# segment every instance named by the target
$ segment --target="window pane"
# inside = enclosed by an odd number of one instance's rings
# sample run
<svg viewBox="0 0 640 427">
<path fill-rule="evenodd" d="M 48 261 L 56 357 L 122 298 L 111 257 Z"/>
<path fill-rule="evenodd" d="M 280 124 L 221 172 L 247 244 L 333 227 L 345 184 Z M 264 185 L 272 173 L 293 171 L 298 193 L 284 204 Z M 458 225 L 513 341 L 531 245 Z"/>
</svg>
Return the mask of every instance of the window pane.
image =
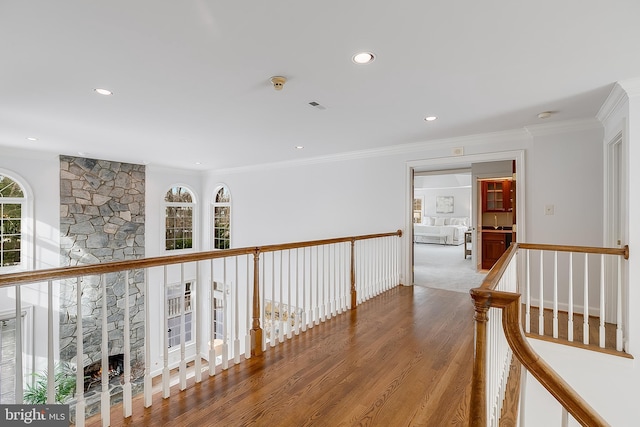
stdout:
<svg viewBox="0 0 640 427">
<path fill-rule="evenodd" d="M 183 187 L 173 187 L 166 193 L 165 198 L 165 202 L 172 202 L 193 203 L 193 198 L 191 192 L 187 189 Z"/>
<path fill-rule="evenodd" d="M 21 225 L 22 205 L 18 203 L 0 203 L 0 267 L 19 265 L 21 261 Z"/>
<path fill-rule="evenodd" d="M 216 198 L 215 203 L 229 203 L 230 201 L 230 194 L 227 188 L 225 187 L 221 187 L 216 194 Z"/>
<path fill-rule="evenodd" d="M 9 197 L 22 198 L 24 197 L 24 193 L 20 185 L 11 179 L 5 176 L 0 175 L 0 197 Z"/>
</svg>

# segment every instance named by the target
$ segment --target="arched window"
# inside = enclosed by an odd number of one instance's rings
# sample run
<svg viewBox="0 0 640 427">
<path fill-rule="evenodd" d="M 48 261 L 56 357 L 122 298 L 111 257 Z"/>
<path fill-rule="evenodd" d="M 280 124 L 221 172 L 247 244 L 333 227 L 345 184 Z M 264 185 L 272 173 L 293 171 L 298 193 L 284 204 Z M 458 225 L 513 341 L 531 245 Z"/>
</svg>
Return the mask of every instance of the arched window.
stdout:
<svg viewBox="0 0 640 427">
<path fill-rule="evenodd" d="M 217 189 L 214 197 L 213 210 L 213 245 L 214 249 L 226 249 L 230 248 L 230 210 L 231 204 L 230 199 L 230 193 L 227 187 L 223 185 Z"/>
<path fill-rule="evenodd" d="M 0 173 L 0 269 L 5 269 L 13 267 L 19 267 L 24 265 L 24 244 L 26 197 L 24 188 L 15 180 L 10 177 Z"/>
<path fill-rule="evenodd" d="M 174 186 L 165 194 L 165 250 L 174 250 L 193 249 L 195 199 L 194 195 L 188 188 L 181 186 Z"/>
</svg>

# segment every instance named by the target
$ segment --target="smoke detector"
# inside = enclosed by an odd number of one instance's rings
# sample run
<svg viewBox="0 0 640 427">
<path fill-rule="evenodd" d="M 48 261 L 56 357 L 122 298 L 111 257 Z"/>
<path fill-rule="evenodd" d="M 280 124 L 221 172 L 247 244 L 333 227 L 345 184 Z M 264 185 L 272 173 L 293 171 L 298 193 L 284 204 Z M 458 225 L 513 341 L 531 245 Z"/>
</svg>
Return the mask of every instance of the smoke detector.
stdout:
<svg viewBox="0 0 640 427">
<path fill-rule="evenodd" d="M 270 78 L 271 83 L 272 83 L 275 90 L 278 91 L 282 90 L 283 87 L 287 80 L 285 77 L 279 76 L 274 76 Z"/>
</svg>

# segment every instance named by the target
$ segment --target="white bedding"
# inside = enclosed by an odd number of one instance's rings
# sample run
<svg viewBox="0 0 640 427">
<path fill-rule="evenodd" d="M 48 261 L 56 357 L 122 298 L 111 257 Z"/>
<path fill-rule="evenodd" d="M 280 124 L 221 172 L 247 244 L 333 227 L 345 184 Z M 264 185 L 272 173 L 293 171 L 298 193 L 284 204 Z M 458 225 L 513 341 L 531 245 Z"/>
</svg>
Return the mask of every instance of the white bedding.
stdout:
<svg viewBox="0 0 640 427">
<path fill-rule="evenodd" d="M 435 226 L 420 224 L 414 224 L 414 241 L 421 243 L 432 243 L 453 244 L 458 245 L 464 243 L 464 233 L 468 230 L 468 226 L 454 225 L 449 225 Z"/>
</svg>

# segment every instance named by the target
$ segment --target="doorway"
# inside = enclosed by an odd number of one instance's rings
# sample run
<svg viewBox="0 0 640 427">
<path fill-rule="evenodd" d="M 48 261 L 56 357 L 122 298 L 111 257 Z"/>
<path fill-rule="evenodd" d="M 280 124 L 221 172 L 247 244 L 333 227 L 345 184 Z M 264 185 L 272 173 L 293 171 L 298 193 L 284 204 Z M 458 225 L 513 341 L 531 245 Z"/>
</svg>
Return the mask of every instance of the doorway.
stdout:
<svg viewBox="0 0 640 427">
<path fill-rule="evenodd" d="M 472 260 L 471 229 L 472 231 L 472 195 L 473 189 L 471 168 L 464 169 L 415 172 L 413 182 L 413 268 L 415 285 L 443 289 L 465 292 L 480 285 L 484 276 L 478 273 Z"/>
<path fill-rule="evenodd" d="M 407 162 L 406 184 L 406 200 L 407 212 L 405 230 L 407 231 L 403 249 L 404 268 L 403 277 L 409 278 L 404 283 L 411 284 L 416 284 L 414 266 L 420 262 L 414 260 L 418 254 L 414 250 L 414 222 L 416 218 L 414 210 L 414 174 L 418 176 L 443 174 L 447 172 L 465 170 L 471 170 L 473 164 L 500 161 L 506 161 L 515 162 L 515 166 L 518 171 L 518 185 L 516 191 L 516 196 L 518 200 L 518 209 L 514 216 L 518 224 L 518 241 L 526 241 L 526 226 L 524 220 L 525 204 L 524 191 L 526 178 L 524 160 L 524 150 L 511 151 L 459 156 L 420 160 Z M 478 225 L 477 211 L 479 200 L 477 191 L 471 190 L 471 211 L 469 227 L 471 232 L 471 253 L 469 259 L 472 266 L 478 265 L 478 238 L 474 232 Z M 437 242 L 445 246 L 450 246 L 459 251 L 459 257 L 462 261 L 465 257 L 464 246 L 446 245 L 443 238 Z M 479 273 L 474 269 L 474 274 L 484 277 L 484 273 Z M 471 282 L 467 289 L 474 287 L 475 282 Z M 448 274 L 456 270 L 453 265 Z M 455 215 L 455 198 L 453 199 L 454 210 Z M 430 248 L 428 246 L 419 248 Z M 449 203 L 444 199 L 445 204 Z"/>
</svg>

